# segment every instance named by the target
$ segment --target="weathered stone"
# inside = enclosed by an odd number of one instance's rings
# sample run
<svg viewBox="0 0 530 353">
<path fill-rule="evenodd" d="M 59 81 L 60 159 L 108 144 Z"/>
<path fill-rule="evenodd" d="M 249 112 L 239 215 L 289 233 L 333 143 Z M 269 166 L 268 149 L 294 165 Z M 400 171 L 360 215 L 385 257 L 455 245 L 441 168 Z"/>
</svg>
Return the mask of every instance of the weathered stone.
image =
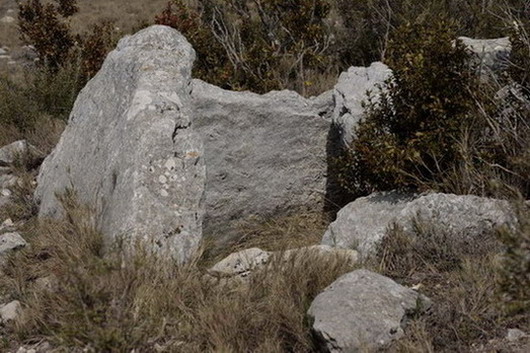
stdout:
<svg viewBox="0 0 530 353">
<path fill-rule="evenodd" d="M 338 82 L 333 90 L 334 106 L 332 117 L 332 121 L 334 125 L 338 130 L 341 143 L 346 146 L 350 144 L 354 136 L 354 131 L 364 114 L 363 102 L 366 102 L 368 98 L 368 91 L 375 102 L 379 96 L 380 92 L 379 87 L 388 79 L 392 76 L 392 71 L 384 64 L 380 62 L 376 62 L 367 67 L 350 67 L 347 72 L 343 72 L 340 76 Z"/>
<path fill-rule="evenodd" d="M 21 305 L 19 301 L 16 300 L 0 307 L 0 317 L 2 322 L 5 323 L 16 320 L 21 314 L 22 313 L 22 309 Z"/>
<path fill-rule="evenodd" d="M 522 331 L 518 329 L 508 329 L 507 333 L 506 338 L 509 342 L 515 342 L 524 338 L 530 337 L 529 336 L 529 335 Z"/>
<path fill-rule="evenodd" d="M 406 232 L 412 232 L 414 220 L 428 223 L 452 234 L 456 237 L 463 237 L 476 238 L 485 233 L 491 231 L 497 226 L 515 224 L 515 217 L 507 201 L 498 200 L 468 195 L 460 196 L 456 195 L 435 193 L 423 195 L 401 194 L 394 191 L 384 193 L 375 193 L 367 197 L 359 198 L 339 211 L 337 218 L 329 227 L 322 240 L 322 244 L 346 248 L 356 248 L 363 258 L 373 254 L 376 247 L 392 225 L 398 225 Z"/>
<path fill-rule="evenodd" d="M 35 147 L 30 144 L 25 140 L 20 140 L 0 148 L 0 166 L 12 166 L 18 158 L 22 158 L 29 163 L 33 163 L 37 160 L 41 158 L 42 153 L 38 151 Z"/>
<path fill-rule="evenodd" d="M 4 17 L 0 19 L 0 23 L 8 24 L 12 24 L 16 22 L 15 18 L 11 16 L 4 16 Z"/>
<path fill-rule="evenodd" d="M 402 286 L 388 278 L 366 270 L 356 270 L 340 277 L 315 298 L 308 311 L 309 317 L 314 320 L 312 328 L 316 336 L 320 341 L 324 352 L 343 353 L 372 352 L 389 345 L 393 341 L 403 336 L 403 330 L 407 323 L 407 319 L 414 314 L 423 312 L 430 307 L 430 301 L 413 290 Z"/>
<path fill-rule="evenodd" d="M 511 51 L 511 43 L 508 37 L 492 39 L 474 39 L 466 37 L 458 37 L 468 48 L 474 57 L 473 64 L 477 65 L 479 72 L 483 74 L 488 74 L 493 71 L 494 72 L 504 69 L 509 65 L 509 59 Z"/>
<path fill-rule="evenodd" d="M 20 234 L 16 232 L 11 232 L 13 233 L 8 233 L 0 234 L 0 257 L 1 257 L 11 251 L 17 250 L 22 248 L 26 246 L 27 244 Z"/>
<path fill-rule="evenodd" d="M 62 209 L 55 195 L 73 186 L 81 202 L 94 208 L 102 233 L 112 239 L 116 237 L 139 238 L 152 242 L 156 248 L 181 260 L 188 259 L 197 247 L 202 235 L 203 199 L 205 176 L 202 141 L 192 127 L 192 114 L 189 95 L 191 69 L 196 53 L 183 36 L 175 30 L 165 26 L 152 26 L 120 41 L 116 49 L 108 55 L 99 73 L 86 85 L 77 98 L 67 126 L 56 148 L 43 164 L 39 175 L 36 196 L 40 203 L 40 217 L 58 217 L 62 215 Z"/>
<path fill-rule="evenodd" d="M 230 255 L 212 267 L 209 271 L 212 274 L 224 276 L 234 276 L 245 277 L 249 275 L 253 270 L 266 264 L 269 260 L 271 253 L 257 248 L 250 248 L 245 250 L 234 253 Z"/>
<path fill-rule="evenodd" d="M 325 260 L 333 257 L 343 259 L 354 265 L 358 263 L 359 257 L 357 251 L 353 250 L 336 248 L 325 245 L 316 245 L 306 247 L 291 249 L 284 251 L 268 252 L 258 248 L 251 248 L 231 254 L 211 268 L 209 274 L 225 277 L 232 277 L 236 276 L 242 278 L 246 277 L 254 271 L 258 270 L 268 264 L 273 258 L 275 263 L 283 263 L 288 264 L 295 260 L 294 265 L 298 265 L 296 261 L 303 260 L 310 256 L 315 259 L 320 259 Z"/>
<path fill-rule="evenodd" d="M 305 207 L 318 208 L 324 204 L 326 189 L 327 156 L 326 148 L 330 123 L 329 116 L 332 104 L 331 95 L 327 93 L 319 97 L 307 99 L 292 91 L 276 91 L 261 95 L 249 92 L 228 91 L 198 80 L 193 80 L 192 98 L 195 109 L 195 127 L 204 140 L 207 171 L 207 183 L 205 196 L 206 210 L 204 227 L 207 234 L 230 234 L 230 222 L 256 216 L 264 217 Z"/>
</svg>

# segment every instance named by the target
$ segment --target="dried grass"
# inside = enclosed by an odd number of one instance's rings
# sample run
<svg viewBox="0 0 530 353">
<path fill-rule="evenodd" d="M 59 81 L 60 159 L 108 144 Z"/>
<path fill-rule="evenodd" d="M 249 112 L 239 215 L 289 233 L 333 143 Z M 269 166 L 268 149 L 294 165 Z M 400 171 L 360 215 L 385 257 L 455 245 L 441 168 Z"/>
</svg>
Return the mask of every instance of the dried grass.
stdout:
<svg viewBox="0 0 530 353">
<path fill-rule="evenodd" d="M 101 235 L 95 229 L 91 212 L 67 198 L 67 217 L 65 221 L 44 221 L 29 227 L 25 235 L 32 247 L 12 256 L 0 284 L 3 293 L 23 302 L 25 315 L 5 333 L 13 343 L 30 342 L 37 337 L 48 340 L 65 352 L 85 347 L 91 352 L 173 352 L 315 352 L 305 313 L 314 297 L 340 275 L 352 270 L 351 264 L 336 258 L 324 259 L 315 254 L 305 253 L 296 256 L 286 263 L 278 258 L 269 263 L 266 268 L 250 277 L 249 282 L 212 283 L 199 263 L 207 262 L 204 251 L 188 264 L 181 265 L 155 255 L 144 246 L 137 244 L 135 253 L 127 252 L 118 242 L 114 248 L 105 252 Z M 52 278 L 57 287 L 56 292 L 36 284 L 41 277 Z"/>
</svg>

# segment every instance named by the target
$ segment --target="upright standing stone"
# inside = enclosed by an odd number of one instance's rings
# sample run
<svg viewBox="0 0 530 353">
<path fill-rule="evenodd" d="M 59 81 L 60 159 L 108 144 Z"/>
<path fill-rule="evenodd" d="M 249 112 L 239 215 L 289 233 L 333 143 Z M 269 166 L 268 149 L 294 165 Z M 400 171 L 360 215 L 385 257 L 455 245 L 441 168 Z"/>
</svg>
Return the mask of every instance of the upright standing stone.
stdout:
<svg viewBox="0 0 530 353">
<path fill-rule="evenodd" d="M 190 100 L 190 81 L 195 52 L 183 36 L 175 30 L 164 26 L 152 26 L 120 41 L 116 49 L 108 55 L 100 71 L 80 93 L 69 119 L 68 125 L 53 153 L 45 161 L 39 175 L 36 195 L 40 202 L 40 217 L 56 217 L 62 215 L 62 208 L 55 195 L 73 186 L 81 201 L 95 208 L 98 223 L 103 234 L 111 238 L 122 236 L 153 241 L 158 248 L 181 260 L 189 258 L 201 239 L 203 211 L 202 201 L 205 179 L 202 141 L 192 128 Z"/>
</svg>

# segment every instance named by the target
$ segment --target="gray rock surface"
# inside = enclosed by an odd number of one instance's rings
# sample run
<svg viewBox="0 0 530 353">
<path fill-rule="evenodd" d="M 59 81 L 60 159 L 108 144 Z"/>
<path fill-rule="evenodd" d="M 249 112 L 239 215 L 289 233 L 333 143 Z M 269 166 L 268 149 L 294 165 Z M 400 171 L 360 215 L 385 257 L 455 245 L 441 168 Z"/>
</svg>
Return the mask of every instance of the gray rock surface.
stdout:
<svg viewBox="0 0 530 353">
<path fill-rule="evenodd" d="M 338 82 L 333 90 L 334 108 L 332 116 L 332 121 L 334 125 L 339 131 L 340 140 L 342 144 L 347 146 L 352 141 L 355 129 L 364 114 L 364 110 L 362 103 L 368 99 L 367 92 L 370 92 L 372 98 L 376 101 L 380 91 L 377 87 L 392 76 L 392 71 L 384 64 L 380 62 L 374 62 L 368 67 L 351 67 L 340 75 Z"/>
<path fill-rule="evenodd" d="M 506 339 L 510 342 L 515 342 L 522 339 L 529 337 L 530 336 L 523 331 L 518 329 L 508 329 L 506 336 Z"/>
<path fill-rule="evenodd" d="M 15 232 L 0 234 L 0 259 L 4 255 L 11 251 L 17 250 L 22 248 L 26 246 L 27 244 L 20 234 Z"/>
<path fill-rule="evenodd" d="M 404 232 L 412 232 L 415 220 L 432 224 L 457 237 L 463 237 L 476 238 L 485 233 L 493 230 L 495 226 L 515 225 L 515 218 L 508 202 L 499 200 L 468 195 L 461 196 L 457 195 L 436 193 L 423 195 L 401 194 L 395 192 L 375 193 L 369 196 L 360 198 L 349 204 L 339 212 L 336 220 L 330 225 L 321 242 L 323 244 L 345 248 L 354 248 L 358 250 L 362 259 L 374 253 L 376 246 L 382 239 L 390 227 L 395 224 L 403 228 Z"/>
<path fill-rule="evenodd" d="M 268 263 L 271 253 L 258 248 L 250 248 L 231 254 L 219 262 L 210 269 L 208 273 L 224 276 L 233 276 L 246 277 L 254 270 Z"/>
<path fill-rule="evenodd" d="M 509 58 L 511 51 L 511 43 L 508 37 L 489 39 L 474 39 L 466 37 L 459 37 L 460 40 L 467 46 L 474 56 L 474 62 L 478 67 L 479 71 L 484 74 L 488 74 L 492 71 L 498 71 L 506 68 L 509 62 Z"/>
<path fill-rule="evenodd" d="M 16 162 L 17 158 L 24 158 L 28 163 L 33 163 L 41 157 L 41 153 L 33 146 L 25 140 L 19 140 L 7 145 L 0 148 L 0 166 L 6 167 L 7 166 L 12 166 L 14 162 Z"/>
<path fill-rule="evenodd" d="M 3 323 L 6 323 L 15 320 L 21 315 L 22 309 L 21 305 L 19 301 L 16 300 L 0 307 L 0 318 Z"/>
<path fill-rule="evenodd" d="M 321 341 L 323 352 L 340 353 L 373 352 L 388 345 L 395 340 L 401 337 L 408 318 L 415 313 L 421 313 L 430 307 L 430 301 L 413 290 L 402 286 L 388 278 L 366 270 L 356 270 L 340 277 L 315 298 L 308 311 L 308 316 L 314 320 L 312 328 L 316 336 Z"/>
<path fill-rule="evenodd" d="M 181 260 L 189 258 L 198 245 L 202 235 L 203 199 L 205 176 L 202 141 L 192 128 L 192 113 L 190 103 L 190 78 L 195 52 L 183 36 L 175 30 L 164 26 L 153 26 L 120 40 L 116 49 L 109 54 L 98 74 L 86 85 L 77 98 L 66 129 L 54 151 L 44 162 L 39 175 L 36 196 L 40 203 L 40 217 L 60 217 L 62 209 L 55 195 L 73 186 L 80 200 L 96 210 L 97 222 L 103 234 L 111 238 L 119 236 L 144 239 L 153 243 L 156 248 Z"/>
<path fill-rule="evenodd" d="M 330 125 L 329 115 L 332 105 L 331 94 L 327 93 L 313 99 L 306 99 L 293 91 L 275 91 L 262 95 L 249 92 L 227 91 L 199 80 L 193 80 L 192 102 L 195 108 L 195 127 L 204 140 L 207 171 L 205 230 L 205 234 L 218 236 L 220 232 L 230 234 L 230 221 L 243 219 L 253 216 L 265 217 L 309 206 L 313 208 L 323 206 L 327 184 L 327 142 Z"/>
</svg>

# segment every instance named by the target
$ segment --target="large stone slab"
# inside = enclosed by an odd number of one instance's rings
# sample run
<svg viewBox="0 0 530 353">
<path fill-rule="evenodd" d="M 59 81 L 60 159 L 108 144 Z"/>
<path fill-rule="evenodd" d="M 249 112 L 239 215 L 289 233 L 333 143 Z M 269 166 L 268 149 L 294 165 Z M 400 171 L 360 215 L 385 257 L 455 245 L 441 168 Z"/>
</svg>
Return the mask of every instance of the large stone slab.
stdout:
<svg viewBox="0 0 530 353">
<path fill-rule="evenodd" d="M 228 91 L 199 80 L 193 80 L 192 100 L 195 110 L 195 127 L 204 140 L 207 171 L 205 230 L 207 234 L 230 234 L 232 222 L 256 216 L 264 217 L 308 207 L 315 209 L 323 206 L 326 198 L 327 186 L 328 135 L 330 128 L 330 115 L 333 103 L 330 92 L 313 99 L 306 99 L 293 91 L 276 91 L 261 95 L 249 92 Z"/>
<path fill-rule="evenodd" d="M 471 239 L 476 239 L 486 232 L 491 232 L 495 227 L 504 225 L 513 226 L 516 222 L 514 214 L 508 202 L 499 200 L 468 195 L 459 195 L 435 193 L 422 195 L 406 194 L 395 192 L 383 192 L 360 198 L 349 204 L 339 212 L 337 218 L 329 227 L 322 240 L 322 244 L 346 248 L 356 248 L 363 259 L 372 254 L 391 226 L 396 225 L 402 228 L 406 232 L 413 232 L 415 221 L 426 222 L 457 237 L 465 236 Z"/>
<path fill-rule="evenodd" d="M 59 217 L 63 211 L 55 195 L 73 186 L 81 201 L 96 209 L 97 220 L 102 232 L 111 238 L 121 236 L 146 239 L 155 243 L 158 248 L 181 260 L 187 259 L 197 246 L 202 234 L 203 198 L 205 175 L 202 140 L 193 130 L 190 96 L 190 79 L 195 52 L 183 36 L 175 30 L 164 26 L 152 26 L 120 41 L 116 49 L 108 55 L 100 71 L 79 94 L 69 119 L 68 125 L 56 148 L 45 161 L 39 174 L 36 195 L 40 203 L 40 217 Z"/>
<path fill-rule="evenodd" d="M 424 311 L 430 306 L 430 302 L 427 298 L 408 288 L 401 286 L 389 278 L 366 270 L 357 270 L 342 276 L 333 283 L 314 299 L 308 311 L 308 316 L 314 320 L 312 328 L 321 345 L 322 352 L 338 353 L 374 352 L 389 345 L 404 334 L 403 330 L 411 316 Z"/>
</svg>

